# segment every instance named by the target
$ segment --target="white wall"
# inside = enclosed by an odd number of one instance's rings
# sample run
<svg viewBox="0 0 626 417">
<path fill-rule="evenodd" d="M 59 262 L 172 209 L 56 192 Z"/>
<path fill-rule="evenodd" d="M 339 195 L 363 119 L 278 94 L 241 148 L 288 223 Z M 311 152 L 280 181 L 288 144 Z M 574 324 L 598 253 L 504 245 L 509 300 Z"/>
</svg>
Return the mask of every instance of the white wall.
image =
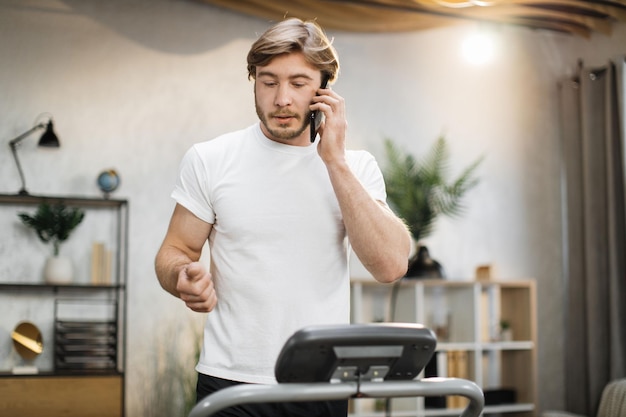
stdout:
<svg viewBox="0 0 626 417">
<path fill-rule="evenodd" d="M 166 229 L 173 204 L 169 196 L 181 156 L 191 144 L 255 122 L 252 87 L 246 78 L 245 57 L 250 44 L 268 25 L 262 20 L 243 16 L 205 5 L 186 1 L 0 0 L 0 136 L 6 142 L 29 128 L 41 112 L 52 112 L 63 148 L 53 151 L 37 150 L 35 138 L 25 141 L 19 150 L 30 193 L 99 196 L 94 180 L 100 171 L 111 166 L 120 172 L 123 183 L 113 196 L 130 200 L 129 364 L 127 394 L 129 417 L 155 415 L 143 399 L 147 390 L 144 378 L 154 378 L 152 368 L 165 340 L 193 316 L 159 287 L 153 272 L 152 260 Z M 432 255 L 444 265 L 451 279 L 471 279 L 478 264 L 494 263 L 501 279 L 535 277 L 539 288 L 539 394 L 542 409 L 562 407 L 562 283 L 557 96 L 557 78 L 572 72 L 578 58 L 601 63 L 621 50 L 626 31 L 622 25 L 612 37 L 599 36 L 586 40 L 516 27 L 496 27 L 500 50 L 491 65 L 472 68 L 459 57 L 460 41 L 476 27 L 469 25 L 402 34 L 358 34 L 333 31 L 343 70 L 334 88 L 348 100 L 349 147 L 368 149 L 382 160 L 382 138 L 390 137 L 419 156 L 443 132 L 450 142 L 454 167 L 465 166 L 483 154 L 486 158 L 480 169 L 481 184 L 467 198 L 467 211 L 461 219 L 441 219 L 435 233 L 426 240 Z M 0 193 L 13 193 L 19 189 L 19 178 L 7 145 L 0 153 Z M 8 245 L 0 245 L 0 272 L 14 267 Z M 0 322 L 0 350 L 9 343 L 7 333 L 15 324 Z M 364 274 L 356 264 L 354 274 Z"/>
</svg>

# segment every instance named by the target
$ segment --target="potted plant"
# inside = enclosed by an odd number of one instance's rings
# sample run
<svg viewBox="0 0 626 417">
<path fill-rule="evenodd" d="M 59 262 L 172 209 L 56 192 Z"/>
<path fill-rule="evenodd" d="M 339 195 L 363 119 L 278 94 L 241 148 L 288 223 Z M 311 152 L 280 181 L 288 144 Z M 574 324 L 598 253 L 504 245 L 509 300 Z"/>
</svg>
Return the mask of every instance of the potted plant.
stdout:
<svg viewBox="0 0 626 417">
<path fill-rule="evenodd" d="M 500 327 L 499 338 L 500 340 L 505 342 L 509 342 L 513 340 L 513 334 L 510 322 L 504 319 L 500 321 Z"/>
<path fill-rule="evenodd" d="M 39 238 L 43 243 L 52 243 L 52 256 L 47 259 L 44 269 L 44 277 L 47 282 L 54 283 L 66 283 L 71 281 L 73 272 L 71 261 L 67 258 L 59 256 L 61 243 L 68 239 L 71 233 L 82 221 L 85 215 L 84 211 L 78 208 L 69 208 L 61 204 L 51 205 L 47 203 L 41 203 L 33 215 L 26 213 L 18 213 L 18 215 L 24 225 L 34 230 Z"/>
<path fill-rule="evenodd" d="M 402 151 L 389 139 L 385 139 L 385 149 L 388 163 L 384 175 L 389 202 L 397 215 L 404 219 L 416 244 L 416 253 L 409 261 L 409 270 L 405 277 L 443 277 L 443 268 L 431 258 L 426 247 L 419 242 L 434 230 L 435 222 L 439 215 L 458 216 L 463 212 L 462 197 L 479 182 L 474 173 L 483 159 L 478 159 L 464 169 L 456 179 L 448 181 L 449 151 L 445 138 L 440 136 L 426 155 L 420 160 Z"/>
</svg>

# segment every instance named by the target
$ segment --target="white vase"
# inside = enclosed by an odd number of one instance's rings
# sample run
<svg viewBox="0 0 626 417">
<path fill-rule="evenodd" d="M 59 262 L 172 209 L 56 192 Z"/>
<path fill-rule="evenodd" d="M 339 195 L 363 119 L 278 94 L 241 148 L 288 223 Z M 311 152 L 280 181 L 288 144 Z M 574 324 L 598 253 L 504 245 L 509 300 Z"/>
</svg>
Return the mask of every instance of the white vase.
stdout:
<svg viewBox="0 0 626 417">
<path fill-rule="evenodd" d="M 505 342 L 509 342 L 513 341 L 513 334 L 512 329 L 508 328 L 507 329 L 503 329 L 501 332 L 501 341 Z"/>
<path fill-rule="evenodd" d="M 48 258 L 47 257 L 44 268 L 44 279 L 46 283 L 53 284 L 67 284 L 72 282 L 73 276 L 73 268 L 71 260 L 69 258 L 57 256 L 52 256 Z"/>
</svg>

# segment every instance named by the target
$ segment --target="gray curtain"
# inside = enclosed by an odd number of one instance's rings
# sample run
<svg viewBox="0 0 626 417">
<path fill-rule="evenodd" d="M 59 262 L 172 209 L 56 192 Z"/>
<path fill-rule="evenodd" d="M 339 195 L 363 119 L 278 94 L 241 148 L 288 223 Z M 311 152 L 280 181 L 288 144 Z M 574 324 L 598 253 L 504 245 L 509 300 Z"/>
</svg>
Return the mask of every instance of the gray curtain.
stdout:
<svg viewBox="0 0 626 417">
<path fill-rule="evenodd" d="M 626 233 L 624 133 L 624 58 L 600 68 L 585 68 L 581 63 L 576 77 L 560 84 L 561 116 L 562 132 L 564 229 L 566 330 L 564 347 L 565 373 L 565 403 L 567 411 L 595 417 L 603 387 L 611 380 L 626 376 Z"/>
</svg>

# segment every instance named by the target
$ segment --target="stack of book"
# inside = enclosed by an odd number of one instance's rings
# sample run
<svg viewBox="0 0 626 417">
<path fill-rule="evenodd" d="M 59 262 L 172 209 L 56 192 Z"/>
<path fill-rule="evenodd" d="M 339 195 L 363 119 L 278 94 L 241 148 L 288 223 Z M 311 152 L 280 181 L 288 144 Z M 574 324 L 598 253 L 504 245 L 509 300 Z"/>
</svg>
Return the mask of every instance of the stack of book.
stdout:
<svg viewBox="0 0 626 417">
<path fill-rule="evenodd" d="M 469 379 L 469 363 L 468 352 L 463 350 L 453 350 L 447 352 L 447 373 L 448 377 L 452 377 L 465 379 Z M 467 406 L 468 402 L 467 398 L 460 396 L 447 396 L 447 407 L 454 409 L 463 408 Z"/>
<path fill-rule="evenodd" d="M 440 351 L 435 354 L 425 368 L 425 377 L 445 377 L 467 379 L 471 379 L 469 353 L 464 350 L 452 350 L 448 351 Z M 465 408 L 468 403 L 468 399 L 462 396 L 454 396 L 433 396 L 425 398 L 425 408 L 447 408 L 454 409 Z"/>
<path fill-rule="evenodd" d="M 117 360 L 116 356 L 117 332 L 117 327 L 114 321 L 67 321 L 57 320 L 55 324 L 55 366 L 57 370 L 76 371 L 115 370 Z"/>
</svg>

